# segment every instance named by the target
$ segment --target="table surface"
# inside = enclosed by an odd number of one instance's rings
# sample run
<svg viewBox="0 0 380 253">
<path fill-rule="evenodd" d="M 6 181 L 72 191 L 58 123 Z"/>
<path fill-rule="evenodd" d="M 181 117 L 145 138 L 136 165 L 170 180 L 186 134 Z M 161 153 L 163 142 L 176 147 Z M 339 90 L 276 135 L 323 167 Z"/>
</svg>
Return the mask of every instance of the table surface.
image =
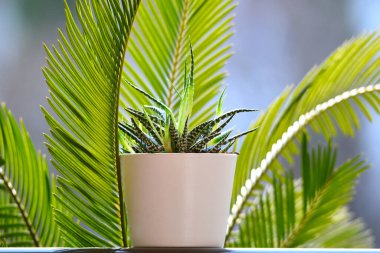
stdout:
<svg viewBox="0 0 380 253">
<path fill-rule="evenodd" d="M 28 252 L 33 253 L 161 253 L 165 252 L 170 253 L 175 253 L 179 252 L 184 253 L 296 253 L 305 252 L 310 253 L 325 253 L 329 252 L 334 253 L 355 253 L 376 252 L 380 253 L 380 249 L 257 249 L 229 248 L 225 249 L 215 248 L 146 248 L 124 249 L 86 248 L 77 249 L 67 248 L 0 248 L 0 253 L 24 253 Z"/>
</svg>

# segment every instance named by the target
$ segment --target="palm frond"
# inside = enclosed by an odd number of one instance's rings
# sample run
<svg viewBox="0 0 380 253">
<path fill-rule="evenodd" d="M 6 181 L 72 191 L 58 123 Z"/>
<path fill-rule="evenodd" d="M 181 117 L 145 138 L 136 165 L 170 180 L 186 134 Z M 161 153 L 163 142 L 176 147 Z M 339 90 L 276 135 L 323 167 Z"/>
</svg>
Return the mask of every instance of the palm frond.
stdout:
<svg viewBox="0 0 380 253">
<path fill-rule="evenodd" d="M 6 245 L 12 247 L 37 246 L 61 246 L 63 245 L 59 235 L 58 227 L 53 218 L 53 201 L 51 180 L 47 164 L 45 157 L 35 150 L 28 133 L 26 130 L 22 121 L 18 124 L 4 104 L 0 107 L 0 238 Z"/>
<path fill-rule="evenodd" d="M 150 92 L 173 110 L 176 115 L 180 106 L 180 97 L 176 91 L 181 91 L 185 77 L 185 63 L 189 56 L 188 49 L 189 41 L 192 42 L 195 58 L 194 84 L 195 82 L 194 103 L 190 128 L 208 119 L 213 115 L 215 102 L 210 102 L 218 94 L 222 82 L 227 74 L 222 70 L 231 55 L 230 45 L 226 44 L 232 33 L 232 12 L 235 6 L 232 0 L 212 1 L 192 0 L 178 0 L 160 1 L 148 0 L 140 7 L 132 33 L 132 37 L 127 49 L 128 51 L 123 77 L 137 86 Z M 121 104 L 123 108 L 130 107 L 137 109 L 148 102 L 146 98 L 129 87 L 125 81 L 122 89 Z"/>
<path fill-rule="evenodd" d="M 246 180 L 236 201 L 233 206 L 229 221 L 228 236 L 230 234 L 240 215 L 245 211 L 243 210 L 248 204 L 248 200 L 262 191 L 265 182 L 268 177 L 266 173 L 271 169 L 273 170 L 273 167 L 277 169 L 281 167 L 279 160 L 280 155 L 285 156 L 288 161 L 292 161 L 291 154 L 297 152 L 297 140 L 304 129 L 314 120 L 319 117 L 321 117 L 320 122 L 332 119 L 328 112 L 332 108 L 346 100 L 359 101 L 351 98 L 362 98 L 369 94 L 372 96 L 378 96 L 380 89 L 380 85 L 371 86 L 355 89 L 334 98 L 318 106 L 314 109 L 304 115 L 301 115 L 300 119 L 292 124 L 279 140 L 274 144 L 257 169 L 252 170 L 250 177 Z M 340 126 L 338 121 L 336 125 Z M 380 99 L 379 104 L 375 106 L 380 106 Z M 352 106 L 351 104 L 347 103 L 347 105 Z M 287 147 L 288 144 L 291 147 Z"/>
<path fill-rule="evenodd" d="M 298 147 L 295 141 L 299 137 L 298 133 L 303 130 L 320 132 L 327 138 L 335 135 L 339 130 L 348 135 L 354 135 L 355 129 L 359 128 L 358 113 L 360 111 L 371 120 L 369 108 L 374 109 L 379 114 L 380 99 L 379 95 L 380 85 L 376 84 L 379 80 L 380 68 L 376 67 L 380 60 L 378 53 L 380 49 L 380 36 L 376 33 L 365 34 L 344 44 L 333 53 L 321 66 L 313 68 L 306 76 L 296 89 L 292 90 L 288 88 L 251 127 L 260 126 L 256 134 L 248 137 L 244 140 L 238 160 L 233 193 L 233 202 L 228 231 L 232 231 L 234 225 L 245 207 L 246 200 L 261 191 L 269 167 L 273 170 L 282 168 L 279 157 L 284 158 L 287 162 L 292 163 L 292 155 L 298 153 Z"/>
<path fill-rule="evenodd" d="M 336 157 L 336 150 L 332 150 L 331 141 L 328 147 L 323 149 L 319 147 L 310 151 L 305 135 L 302 140 L 301 165 L 302 183 L 294 180 L 292 173 L 287 173 L 278 177 L 274 174 L 270 187 L 264 195 L 251 204 L 250 210 L 245 214 L 246 216 L 239 225 L 237 240 L 231 244 L 243 247 L 309 247 L 314 246 L 335 247 L 339 246 L 345 248 L 352 246 L 370 247 L 372 239 L 367 230 L 357 221 L 353 221 L 342 209 L 351 201 L 358 176 L 368 167 L 357 157 L 346 162 L 335 169 Z M 334 228 L 339 224 L 349 229 L 345 232 Z M 356 244 L 351 243 L 352 238 L 356 238 Z M 336 245 L 332 239 L 338 239 Z M 325 235 L 329 231 L 329 236 Z"/>
<path fill-rule="evenodd" d="M 128 246 L 120 177 L 118 134 L 118 115 L 119 93 L 126 48 L 135 15 L 140 4 L 140 0 L 102 1 L 98 0 L 92 1 L 81 0 L 76 2 L 77 17 L 79 21 L 78 25 L 66 3 L 66 35 L 59 29 L 58 47 L 53 46 L 51 50 L 46 47 L 47 65 L 43 70 L 50 92 L 49 104 L 56 116 L 43 109 L 46 118 L 51 128 L 51 136 L 46 135 L 48 149 L 53 158 L 52 162 L 62 176 L 58 178 L 57 202 L 62 207 L 56 210 L 56 217 L 68 246 L 78 247 L 87 246 Z"/>
<path fill-rule="evenodd" d="M 306 243 L 302 245 L 302 247 L 313 248 L 368 248 L 373 247 L 374 243 L 374 238 L 372 234 L 365 226 L 361 219 L 355 219 L 351 213 L 347 209 L 349 208 L 342 208 L 336 212 L 332 218 L 331 224 L 323 230 L 323 231 L 319 236 L 312 239 Z"/>
</svg>

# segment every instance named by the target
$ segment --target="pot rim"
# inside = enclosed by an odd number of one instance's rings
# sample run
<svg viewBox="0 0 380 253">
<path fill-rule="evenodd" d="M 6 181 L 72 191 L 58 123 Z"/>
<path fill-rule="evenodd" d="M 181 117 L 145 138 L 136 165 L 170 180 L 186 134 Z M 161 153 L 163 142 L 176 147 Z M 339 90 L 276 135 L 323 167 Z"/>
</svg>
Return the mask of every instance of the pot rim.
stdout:
<svg viewBox="0 0 380 253">
<path fill-rule="evenodd" d="M 135 156 L 227 156 L 229 157 L 234 156 L 238 156 L 238 154 L 234 153 L 125 153 L 119 155 L 120 157 Z"/>
</svg>

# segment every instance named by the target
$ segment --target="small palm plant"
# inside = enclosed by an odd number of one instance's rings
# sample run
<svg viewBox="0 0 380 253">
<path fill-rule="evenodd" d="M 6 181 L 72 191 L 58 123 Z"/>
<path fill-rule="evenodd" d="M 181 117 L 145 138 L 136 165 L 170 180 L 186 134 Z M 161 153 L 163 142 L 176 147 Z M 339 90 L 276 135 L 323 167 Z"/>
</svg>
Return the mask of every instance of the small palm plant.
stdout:
<svg viewBox="0 0 380 253">
<path fill-rule="evenodd" d="M 203 122 L 189 130 L 189 119 L 193 108 L 194 92 L 194 58 L 192 49 L 190 44 L 191 62 L 191 66 L 189 76 L 186 76 L 186 62 L 185 65 L 184 86 L 180 96 L 180 105 L 177 119 L 169 107 L 146 92 L 128 82 L 130 86 L 153 102 L 157 106 L 149 105 L 144 105 L 142 112 L 128 107 L 126 110 L 131 116 L 129 123 L 125 121 L 119 123 L 120 130 L 128 137 L 121 141 L 123 151 L 127 153 L 157 153 L 161 152 L 174 153 L 225 153 L 232 147 L 237 139 L 256 130 L 256 128 L 230 137 L 233 129 L 222 132 L 223 130 L 236 114 L 247 112 L 258 111 L 250 109 L 237 109 L 226 113 L 222 113 L 222 106 L 225 93 L 223 91 L 218 101 L 216 112 L 216 118 Z"/>
</svg>

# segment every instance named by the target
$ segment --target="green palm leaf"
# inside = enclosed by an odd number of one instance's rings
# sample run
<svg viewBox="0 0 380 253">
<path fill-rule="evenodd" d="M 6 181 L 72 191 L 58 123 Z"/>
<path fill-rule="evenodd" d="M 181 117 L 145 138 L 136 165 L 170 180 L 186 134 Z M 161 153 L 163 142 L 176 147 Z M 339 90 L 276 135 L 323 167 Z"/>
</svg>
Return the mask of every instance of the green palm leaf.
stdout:
<svg viewBox="0 0 380 253">
<path fill-rule="evenodd" d="M 76 2 L 77 15 L 80 25 L 77 25 L 66 3 L 66 36 L 59 30 L 58 45 L 50 50 L 46 47 L 48 65 L 43 70 L 50 92 L 49 104 L 56 116 L 43 109 L 46 118 L 51 128 L 51 136 L 46 135 L 48 149 L 53 158 L 52 162 L 61 175 L 57 180 L 58 185 L 56 217 L 68 246 L 82 247 L 87 246 L 127 246 L 126 222 L 121 187 L 117 125 L 118 119 L 119 92 L 126 49 L 132 26 L 140 1 L 136 0 L 107 1 L 97 0 L 91 1 L 81 0 Z"/>
<path fill-rule="evenodd" d="M 373 247 L 374 243 L 374 239 L 373 236 L 369 230 L 367 230 L 363 222 L 359 219 L 355 219 L 352 214 L 348 212 L 347 208 L 342 208 L 333 215 L 332 221 L 329 226 L 325 228 L 321 234 L 316 238 L 304 244 L 303 247 L 314 248 L 364 248 Z"/>
<path fill-rule="evenodd" d="M 18 124 L 4 104 L 0 107 L 0 241 L 3 241 L 8 246 L 62 246 L 62 241 L 59 236 L 58 227 L 54 221 L 53 217 L 52 198 L 52 187 L 47 164 L 45 157 L 35 151 L 34 147 L 22 121 Z"/>
<path fill-rule="evenodd" d="M 251 247 L 313 247 L 317 246 L 330 247 L 346 247 L 354 246 L 371 247 L 372 237 L 359 221 L 352 220 L 348 212 L 343 208 L 351 201 L 358 176 L 366 169 L 366 165 L 357 157 L 334 169 L 336 161 L 336 150 L 332 151 L 331 144 L 325 149 L 319 147 L 310 151 L 305 135 L 302 142 L 301 167 L 302 183 L 295 181 L 291 173 L 287 175 L 281 175 L 278 179 L 275 175 L 268 193 L 258 199 L 257 203 L 253 203 L 243 222 L 239 224 L 237 239 L 233 244 L 238 246 Z M 344 226 L 345 230 L 336 229 L 337 225 Z M 336 244 L 333 239 L 337 240 Z"/>
<path fill-rule="evenodd" d="M 177 113 L 180 105 L 179 93 L 183 88 L 185 76 L 185 62 L 188 61 L 187 66 L 190 66 L 189 43 L 193 44 L 195 66 L 194 77 L 195 88 L 194 95 L 194 105 L 192 113 L 191 126 L 209 119 L 214 113 L 215 102 L 211 102 L 219 92 L 220 86 L 226 74 L 222 70 L 231 54 L 229 50 L 231 46 L 226 43 L 232 34 L 232 10 L 236 7 L 232 0 L 213 1 L 195 0 L 197 1 L 183 0 L 156 1 L 148 0 L 140 7 L 132 33 L 132 38 L 127 48 L 128 52 L 123 81 L 121 101 L 121 106 L 140 109 L 141 105 L 149 104 L 145 97 L 129 87 L 127 80 L 153 94 Z"/>
<path fill-rule="evenodd" d="M 281 169 L 280 156 L 291 164 L 293 160 L 291 155 L 298 152 L 298 147 L 295 141 L 303 129 L 321 132 L 326 138 L 336 134 L 339 128 L 344 134 L 352 135 L 359 126 L 358 111 L 363 112 L 371 121 L 371 116 L 368 108 L 372 108 L 379 114 L 380 100 L 379 96 L 380 86 L 374 84 L 378 82 L 380 72 L 379 63 L 380 38 L 377 33 L 363 35 L 346 43 L 335 51 L 322 65 L 311 70 L 295 90 L 287 89 L 269 108 L 252 127 L 261 126 L 255 135 L 247 137 L 243 143 L 238 161 L 233 196 L 233 204 L 229 223 L 228 238 L 233 228 L 244 209 L 249 198 L 262 191 L 264 181 L 268 178 L 266 173 L 270 167 L 272 171 Z"/>
</svg>

